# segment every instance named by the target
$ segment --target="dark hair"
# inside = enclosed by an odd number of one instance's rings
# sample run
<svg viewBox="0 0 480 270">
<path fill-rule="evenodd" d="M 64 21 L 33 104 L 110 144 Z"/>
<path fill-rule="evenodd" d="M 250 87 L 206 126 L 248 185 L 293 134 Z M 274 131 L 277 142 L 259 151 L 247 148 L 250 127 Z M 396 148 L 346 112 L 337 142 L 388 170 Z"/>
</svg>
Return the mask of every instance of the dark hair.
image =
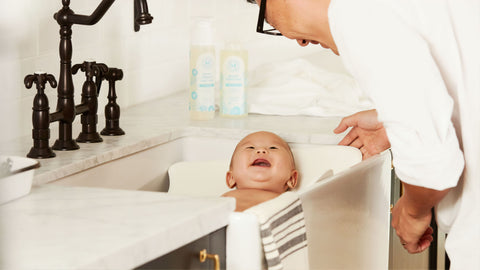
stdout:
<svg viewBox="0 0 480 270">
<path fill-rule="evenodd" d="M 247 0 L 247 2 L 251 3 L 256 4 L 256 1 L 254 0 Z"/>
</svg>

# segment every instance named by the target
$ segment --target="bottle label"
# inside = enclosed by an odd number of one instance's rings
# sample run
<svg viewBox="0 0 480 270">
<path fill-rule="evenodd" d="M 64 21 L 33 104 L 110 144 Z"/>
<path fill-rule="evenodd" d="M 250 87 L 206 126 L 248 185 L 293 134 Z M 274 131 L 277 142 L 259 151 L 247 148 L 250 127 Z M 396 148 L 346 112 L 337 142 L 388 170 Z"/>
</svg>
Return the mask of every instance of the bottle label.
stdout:
<svg viewBox="0 0 480 270">
<path fill-rule="evenodd" d="M 245 85 L 246 81 L 245 74 L 245 64 L 241 57 L 235 56 L 228 56 L 225 60 L 222 67 L 221 84 L 222 88 L 221 107 L 221 113 L 224 115 L 242 115 L 246 114 L 246 100 Z"/>
<path fill-rule="evenodd" d="M 207 112 L 215 111 L 215 55 L 212 53 L 203 53 L 198 57 L 196 62 L 194 66 L 191 71 L 190 94 L 190 105 L 189 107 L 190 111 L 194 111 Z"/>
</svg>

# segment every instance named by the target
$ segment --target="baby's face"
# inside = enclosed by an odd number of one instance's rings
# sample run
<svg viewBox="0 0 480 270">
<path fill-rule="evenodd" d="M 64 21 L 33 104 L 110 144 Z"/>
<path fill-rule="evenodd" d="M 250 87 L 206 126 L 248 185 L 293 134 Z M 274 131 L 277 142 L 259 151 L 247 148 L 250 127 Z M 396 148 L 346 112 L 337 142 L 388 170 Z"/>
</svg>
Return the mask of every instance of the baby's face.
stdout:
<svg viewBox="0 0 480 270">
<path fill-rule="evenodd" d="M 231 169 L 227 174 L 227 184 L 232 185 L 228 177 L 240 189 L 249 188 L 266 190 L 281 193 L 288 189 L 287 182 L 292 179 L 292 174 L 295 174 L 295 182 L 293 186 L 296 184 L 296 172 L 292 154 L 286 142 L 275 134 L 267 132 L 257 132 L 249 135 L 239 142 L 232 157 Z"/>
</svg>

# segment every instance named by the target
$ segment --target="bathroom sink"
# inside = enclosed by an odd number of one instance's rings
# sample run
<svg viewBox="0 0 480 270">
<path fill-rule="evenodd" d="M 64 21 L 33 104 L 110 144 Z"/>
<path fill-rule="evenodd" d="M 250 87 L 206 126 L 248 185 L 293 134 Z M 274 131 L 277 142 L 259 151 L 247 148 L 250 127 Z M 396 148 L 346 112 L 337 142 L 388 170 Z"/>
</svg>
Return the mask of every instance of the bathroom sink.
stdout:
<svg viewBox="0 0 480 270">
<path fill-rule="evenodd" d="M 217 160 L 226 158 L 230 156 L 237 142 L 236 140 L 204 137 L 182 137 L 137 153 L 114 160 L 89 169 L 51 182 L 51 184 L 67 186 L 74 186 L 97 187 L 119 189 L 167 192 L 169 188 L 168 173 L 168 169 L 172 164 L 183 161 Z"/>
<path fill-rule="evenodd" d="M 177 193 L 186 189 L 178 186 L 184 183 L 170 183 L 168 172 L 170 168 L 178 174 L 183 174 L 177 178 L 195 177 L 199 181 L 192 181 L 190 189 L 195 190 L 196 195 L 218 195 L 219 191 L 226 191 L 225 176 L 232 153 L 238 141 L 233 139 L 189 136 L 191 137 L 182 137 L 137 153 L 105 163 L 81 172 L 56 180 L 51 184 L 70 186 L 100 187 L 105 188 L 167 192 L 172 189 Z M 320 178 L 324 178 L 361 161 L 361 153 L 356 148 L 333 145 L 322 145 L 290 143 L 300 175 L 300 180 L 296 188 L 300 189 L 311 184 Z M 203 177 L 198 177 L 198 172 L 219 180 L 209 184 L 217 187 L 205 188 Z"/>
<path fill-rule="evenodd" d="M 389 212 L 390 200 L 390 183 L 391 157 L 388 151 L 364 161 L 358 149 L 332 145 L 296 144 L 290 143 L 301 176 L 297 190 L 302 203 L 305 217 L 309 250 L 310 269 L 388 269 L 390 216 Z M 221 138 L 191 136 L 179 138 L 151 148 L 60 179 L 50 183 L 58 185 L 96 187 L 166 192 L 194 196 L 219 196 L 226 191 L 225 174 L 230 157 L 238 140 Z M 263 256 L 258 231 L 258 224 L 250 213 L 232 213 L 227 230 L 227 268 L 231 270 L 240 269 L 262 269 Z M 171 176 L 184 180 L 173 180 L 170 184 L 169 167 Z"/>
</svg>

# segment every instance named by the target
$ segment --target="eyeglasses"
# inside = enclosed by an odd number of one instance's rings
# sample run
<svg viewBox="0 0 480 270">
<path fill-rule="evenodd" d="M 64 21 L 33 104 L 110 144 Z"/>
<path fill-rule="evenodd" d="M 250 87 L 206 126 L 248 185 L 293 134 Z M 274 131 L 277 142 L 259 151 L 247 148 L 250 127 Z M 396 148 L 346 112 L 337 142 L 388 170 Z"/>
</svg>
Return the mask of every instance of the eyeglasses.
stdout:
<svg viewBox="0 0 480 270">
<path fill-rule="evenodd" d="M 266 4 L 266 0 L 261 0 L 260 7 L 259 15 L 257 25 L 257 32 L 259 33 L 271 35 L 281 36 L 282 35 L 277 29 L 271 28 L 273 29 L 264 30 L 264 24 L 266 23 L 265 18 Z"/>
</svg>

